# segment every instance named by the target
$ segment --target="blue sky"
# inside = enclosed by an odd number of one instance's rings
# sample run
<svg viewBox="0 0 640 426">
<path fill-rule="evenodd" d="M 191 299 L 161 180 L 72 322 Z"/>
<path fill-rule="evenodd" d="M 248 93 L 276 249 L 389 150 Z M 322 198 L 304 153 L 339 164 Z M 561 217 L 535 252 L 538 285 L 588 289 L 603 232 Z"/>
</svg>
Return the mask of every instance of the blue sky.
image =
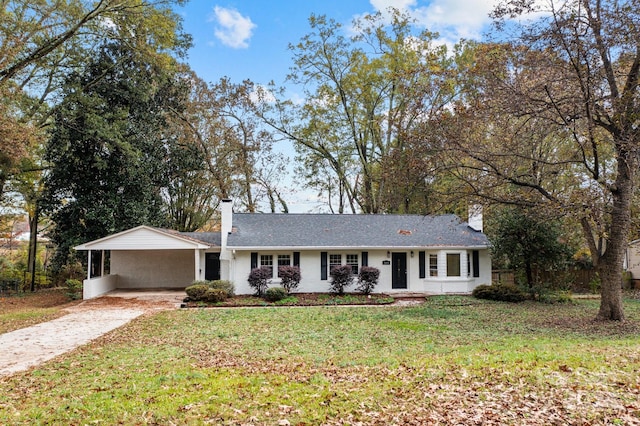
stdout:
<svg viewBox="0 0 640 426">
<path fill-rule="evenodd" d="M 193 70 L 205 81 L 214 83 L 223 77 L 229 77 L 234 84 L 247 79 L 259 84 L 266 84 L 273 80 L 277 85 L 283 85 L 292 63 L 288 45 L 298 43 L 302 37 L 311 31 L 307 20 L 311 14 L 324 15 L 339 22 L 348 28 L 354 18 L 393 7 L 409 13 L 415 18 L 421 28 L 440 33 L 442 42 L 452 45 L 461 39 L 480 39 L 490 22 L 488 15 L 498 0 L 263 0 L 192 0 L 185 6 L 176 10 L 183 18 L 184 30 L 193 36 L 194 47 L 189 51 L 188 62 Z M 312 191 L 305 191 L 294 185 L 289 177 L 286 187 L 281 190 L 292 212 L 327 211 Z M 282 142 L 277 150 L 287 155 L 292 154 L 293 146 Z M 290 96 L 296 96 L 295 91 L 289 92 Z"/>
<path fill-rule="evenodd" d="M 348 26 L 354 18 L 380 10 L 385 11 L 390 6 L 410 12 L 423 27 L 441 34 L 443 41 L 452 44 L 461 38 L 478 39 L 489 22 L 488 14 L 497 0 L 271 0 L 193 0 L 176 11 L 183 17 L 185 31 L 193 35 L 194 46 L 189 52 L 188 62 L 200 77 L 209 82 L 214 82 L 225 76 L 238 83 L 247 78 L 257 83 L 265 84 L 272 80 L 279 84 L 283 84 L 291 63 L 291 55 L 287 48 L 288 44 L 297 42 L 309 32 L 308 18 L 311 14 L 324 15 Z"/>
</svg>

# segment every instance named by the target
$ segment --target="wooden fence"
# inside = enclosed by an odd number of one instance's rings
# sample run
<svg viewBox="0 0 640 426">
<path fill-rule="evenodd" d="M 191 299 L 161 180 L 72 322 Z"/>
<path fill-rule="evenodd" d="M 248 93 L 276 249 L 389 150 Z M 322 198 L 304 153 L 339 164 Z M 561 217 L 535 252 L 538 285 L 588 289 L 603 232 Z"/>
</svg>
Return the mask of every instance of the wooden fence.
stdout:
<svg viewBox="0 0 640 426">
<path fill-rule="evenodd" d="M 587 292 L 592 290 L 592 282 L 596 276 L 594 269 L 571 269 L 564 271 L 556 272 L 546 271 L 542 271 L 535 274 L 535 278 L 537 282 L 549 284 L 559 288 L 569 288 L 573 291 L 580 292 Z M 515 284 L 515 273 L 511 270 L 492 270 L 492 283 L 496 283 Z"/>
</svg>

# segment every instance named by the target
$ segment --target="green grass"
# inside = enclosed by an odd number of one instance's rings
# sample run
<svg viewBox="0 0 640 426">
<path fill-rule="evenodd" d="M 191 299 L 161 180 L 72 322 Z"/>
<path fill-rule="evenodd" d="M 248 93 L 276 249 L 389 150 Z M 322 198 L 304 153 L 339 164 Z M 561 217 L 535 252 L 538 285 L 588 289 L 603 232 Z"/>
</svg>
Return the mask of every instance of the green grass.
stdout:
<svg viewBox="0 0 640 426">
<path fill-rule="evenodd" d="M 437 297 L 418 307 L 338 307 L 219 309 L 194 309 L 164 312 L 139 319 L 74 352 L 50 362 L 37 369 L 0 380 L 0 424 L 194 424 L 305 424 L 403 424 L 410 423 L 472 424 L 479 421 L 496 424 L 629 424 L 640 423 L 640 302 L 626 301 L 627 323 L 593 323 L 598 301 L 586 300 L 567 305 L 507 304 L 481 301 L 464 297 Z"/>
</svg>

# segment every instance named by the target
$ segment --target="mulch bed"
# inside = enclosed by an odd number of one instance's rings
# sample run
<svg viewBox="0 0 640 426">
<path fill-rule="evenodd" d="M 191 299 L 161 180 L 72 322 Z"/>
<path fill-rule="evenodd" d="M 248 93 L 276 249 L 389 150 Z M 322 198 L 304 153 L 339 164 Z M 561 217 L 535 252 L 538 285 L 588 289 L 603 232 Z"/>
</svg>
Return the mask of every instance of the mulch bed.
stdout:
<svg viewBox="0 0 640 426">
<path fill-rule="evenodd" d="M 223 302 L 215 303 L 198 302 L 190 301 L 185 302 L 180 306 L 184 308 L 221 307 L 291 306 L 324 306 L 347 305 L 388 305 L 395 302 L 394 298 L 385 294 L 376 294 L 368 295 L 347 293 L 343 295 L 338 295 L 323 293 L 292 293 L 289 297 L 277 302 L 269 302 L 262 298 L 256 296 L 240 295 L 230 298 Z"/>
</svg>

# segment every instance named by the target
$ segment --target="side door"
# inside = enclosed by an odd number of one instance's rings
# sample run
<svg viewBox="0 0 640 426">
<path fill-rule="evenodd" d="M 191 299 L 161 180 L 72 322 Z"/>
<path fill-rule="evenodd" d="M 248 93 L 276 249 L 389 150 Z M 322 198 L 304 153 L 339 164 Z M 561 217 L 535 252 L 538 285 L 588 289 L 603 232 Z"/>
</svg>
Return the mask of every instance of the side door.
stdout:
<svg viewBox="0 0 640 426">
<path fill-rule="evenodd" d="M 220 253 L 205 253 L 205 280 L 220 280 Z"/>
</svg>

